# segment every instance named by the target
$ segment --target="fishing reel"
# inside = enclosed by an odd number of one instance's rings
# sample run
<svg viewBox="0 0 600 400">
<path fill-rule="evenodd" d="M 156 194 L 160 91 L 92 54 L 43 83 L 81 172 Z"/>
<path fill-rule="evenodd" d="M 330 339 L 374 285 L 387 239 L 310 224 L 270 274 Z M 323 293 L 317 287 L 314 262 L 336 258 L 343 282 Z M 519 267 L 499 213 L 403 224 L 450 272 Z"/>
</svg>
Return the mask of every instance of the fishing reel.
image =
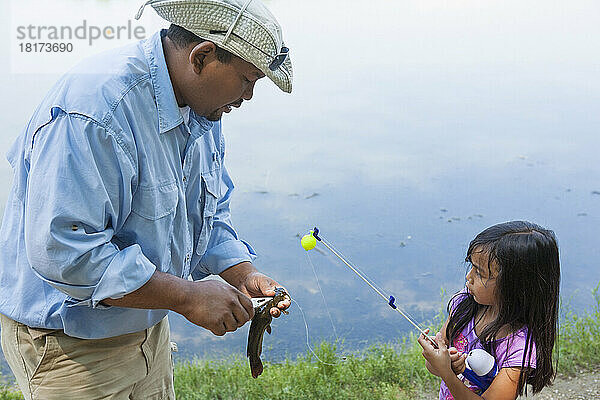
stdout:
<svg viewBox="0 0 600 400">
<path fill-rule="evenodd" d="M 474 349 L 469 352 L 465 361 L 466 363 L 466 367 L 462 375 L 472 383 L 480 388 L 484 391 L 488 389 L 499 370 L 496 361 L 493 356 L 482 349 Z"/>
</svg>

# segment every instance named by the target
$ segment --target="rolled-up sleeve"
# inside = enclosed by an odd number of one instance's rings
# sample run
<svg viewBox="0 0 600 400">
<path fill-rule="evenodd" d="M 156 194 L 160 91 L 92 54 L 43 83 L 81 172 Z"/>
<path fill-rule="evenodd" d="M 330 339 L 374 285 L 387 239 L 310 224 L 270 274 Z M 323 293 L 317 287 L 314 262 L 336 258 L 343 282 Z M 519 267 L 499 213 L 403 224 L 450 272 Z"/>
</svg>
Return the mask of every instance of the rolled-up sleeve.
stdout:
<svg viewBox="0 0 600 400">
<path fill-rule="evenodd" d="M 139 244 L 120 249 L 112 242 L 114 233 L 120 229 L 131 210 L 132 193 L 135 188 L 136 172 L 132 157 L 119 143 L 119 137 L 85 116 L 60 111 L 51 122 L 38 131 L 34 137 L 31 156 L 25 217 L 25 244 L 28 260 L 35 273 L 43 280 L 70 297 L 69 304 L 97 307 L 102 300 L 108 298 L 119 298 L 138 289 L 150 279 L 156 268 L 144 255 Z"/>
<path fill-rule="evenodd" d="M 209 274 L 219 274 L 230 267 L 245 261 L 252 262 L 257 258 L 257 254 L 250 244 L 245 241 L 240 239 L 232 224 L 230 210 L 230 201 L 234 189 L 234 185 L 224 165 L 221 167 L 221 177 L 220 182 L 222 195 L 219 199 L 214 219 L 213 229 L 211 233 L 208 245 L 207 250 L 201 259 L 198 267 L 196 271 L 192 276 L 196 279 L 202 275 Z"/>
</svg>

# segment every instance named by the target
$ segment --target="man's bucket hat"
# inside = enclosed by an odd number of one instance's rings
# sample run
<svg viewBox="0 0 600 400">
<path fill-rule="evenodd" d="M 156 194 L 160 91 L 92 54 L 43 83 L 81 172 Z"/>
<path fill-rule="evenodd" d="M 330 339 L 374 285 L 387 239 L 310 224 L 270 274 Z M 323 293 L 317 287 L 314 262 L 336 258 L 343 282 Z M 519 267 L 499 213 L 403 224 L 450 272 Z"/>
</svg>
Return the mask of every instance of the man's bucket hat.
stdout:
<svg viewBox="0 0 600 400">
<path fill-rule="evenodd" d="M 141 7 L 134 18 L 140 18 L 146 5 L 151 5 L 160 17 L 172 23 L 180 26 L 230 52 L 255 66 L 274 82 L 282 90 L 288 93 L 292 92 L 292 67 L 288 49 L 283 41 L 281 28 L 276 19 L 260 0 L 148 0 Z"/>
</svg>

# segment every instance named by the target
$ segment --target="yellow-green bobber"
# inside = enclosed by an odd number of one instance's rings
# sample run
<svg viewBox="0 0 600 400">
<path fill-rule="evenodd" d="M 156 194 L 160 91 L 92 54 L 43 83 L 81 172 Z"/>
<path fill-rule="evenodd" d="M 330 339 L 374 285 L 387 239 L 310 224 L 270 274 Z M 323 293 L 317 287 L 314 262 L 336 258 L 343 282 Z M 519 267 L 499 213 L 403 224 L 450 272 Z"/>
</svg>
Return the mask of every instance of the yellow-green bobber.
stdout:
<svg viewBox="0 0 600 400">
<path fill-rule="evenodd" d="M 303 248 L 307 251 L 314 249 L 316 245 L 316 239 L 313 235 L 313 231 L 310 231 L 310 233 L 303 236 L 301 240 L 301 244 Z"/>
</svg>

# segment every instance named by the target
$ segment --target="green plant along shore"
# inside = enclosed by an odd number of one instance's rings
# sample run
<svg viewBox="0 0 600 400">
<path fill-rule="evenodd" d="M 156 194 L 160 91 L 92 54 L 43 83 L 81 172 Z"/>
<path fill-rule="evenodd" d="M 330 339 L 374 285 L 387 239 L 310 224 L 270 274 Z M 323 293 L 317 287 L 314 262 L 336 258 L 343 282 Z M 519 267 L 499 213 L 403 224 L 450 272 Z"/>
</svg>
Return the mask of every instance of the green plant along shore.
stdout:
<svg viewBox="0 0 600 400">
<path fill-rule="evenodd" d="M 351 356 L 341 363 L 334 344 L 322 343 L 316 351 L 321 360 L 334 365 L 325 365 L 316 361 L 311 355 L 275 364 L 266 362 L 264 373 L 256 380 L 251 378 L 246 358 L 239 357 L 224 361 L 210 361 L 204 360 L 177 364 L 175 371 L 175 385 L 178 400 L 197 399 L 320 399 L 415 399 L 422 391 L 432 391 L 440 381 L 426 371 L 419 347 L 413 335 L 400 343 L 375 345 L 358 355 Z M 580 370 L 600 366 L 600 291 L 598 287 L 593 291 L 595 302 L 592 311 L 578 315 L 568 311 L 561 322 L 561 330 L 556 350 L 559 354 L 559 374 L 571 375 Z M 6 388 L 0 390 L 0 400 L 23 398 L 18 393 Z"/>
</svg>

